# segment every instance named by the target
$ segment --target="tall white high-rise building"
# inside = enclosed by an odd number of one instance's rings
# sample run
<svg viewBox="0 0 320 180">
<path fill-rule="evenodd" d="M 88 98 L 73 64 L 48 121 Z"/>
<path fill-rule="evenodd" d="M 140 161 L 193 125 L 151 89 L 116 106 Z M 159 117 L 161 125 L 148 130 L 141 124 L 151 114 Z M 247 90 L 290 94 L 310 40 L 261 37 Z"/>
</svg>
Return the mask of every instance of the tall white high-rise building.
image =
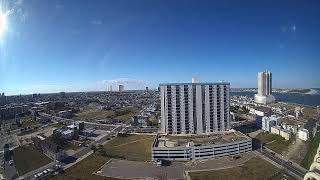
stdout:
<svg viewBox="0 0 320 180">
<path fill-rule="evenodd" d="M 124 85 L 119 85 L 119 92 L 123 92 L 124 90 Z"/>
<path fill-rule="evenodd" d="M 112 92 L 112 84 L 109 84 L 108 87 L 108 91 L 111 92 Z"/>
<path fill-rule="evenodd" d="M 170 83 L 168 84 L 160 84 L 161 104 L 161 132 L 171 134 L 206 134 L 219 131 L 225 131 L 230 129 L 230 99 L 229 95 L 230 91 L 230 83 Z"/>
<path fill-rule="evenodd" d="M 259 72 L 258 75 L 258 94 L 255 95 L 255 100 L 257 103 L 266 104 L 274 102 L 275 100 L 274 96 L 272 94 L 272 73 L 269 71 L 265 71 L 263 72 Z"/>
</svg>

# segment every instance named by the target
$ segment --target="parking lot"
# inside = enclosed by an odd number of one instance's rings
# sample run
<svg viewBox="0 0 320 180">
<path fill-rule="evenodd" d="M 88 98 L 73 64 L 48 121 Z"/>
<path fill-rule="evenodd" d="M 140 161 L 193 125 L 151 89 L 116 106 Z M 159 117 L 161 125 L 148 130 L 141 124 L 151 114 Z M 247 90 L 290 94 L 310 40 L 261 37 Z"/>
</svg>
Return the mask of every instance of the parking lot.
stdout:
<svg viewBox="0 0 320 180">
<path fill-rule="evenodd" d="M 164 177 L 168 179 L 185 179 L 185 171 L 190 171 L 203 170 L 208 169 L 208 170 L 229 168 L 240 165 L 255 156 L 254 152 L 241 155 L 241 158 L 232 160 L 230 157 L 221 158 L 209 160 L 198 161 L 178 162 L 174 162 L 169 166 L 157 167 L 155 163 L 151 162 L 144 162 L 121 160 L 117 159 L 113 159 L 106 164 L 102 169 L 96 172 L 97 175 L 99 175 L 116 178 L 123 178 L 142 179 L 154 177 L 158 177 L 159 178 Z"/>
</svg>

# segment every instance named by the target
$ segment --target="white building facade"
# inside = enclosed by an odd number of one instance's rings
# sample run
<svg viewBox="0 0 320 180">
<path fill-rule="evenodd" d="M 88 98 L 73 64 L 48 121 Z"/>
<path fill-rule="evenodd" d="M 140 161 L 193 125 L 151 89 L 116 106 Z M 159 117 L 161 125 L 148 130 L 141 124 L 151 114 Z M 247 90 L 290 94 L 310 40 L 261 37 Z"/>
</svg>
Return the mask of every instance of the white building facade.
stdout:
<svg viewBox="0 0 320 180">
<path fill-rule="evenodd" d="M 230 83 L 171 83 L 169 84 L 160 84 L 161 104 L 161 133 L 174 134 L 205 134 L 220 131 L 225 131 L 230 129 L 230 87 Z"/>
<path fill-rule="evenodd" d="M 300 140 L 301 138 L 301 140 L 305 141 L 309 140 L 309 131 L 306 129 L 300 129 L 298 132 L 298 136 Z"/>
<path fill-rule="evenodd" d="M 196 146 L 192 143 L 188 146 L 170 147 L 172 148 L 164 147 L 152 147 L 152 160 L 164 159 L 169 160 L 194 160 L 209 159 L 219 157 L 237 155 L 244 153 L 247 153 L 252 151 L 252 142 L 251 138 L 246 140 L 236 141 L 228 143 L 222 144 L 201 145 Z"/>
<path fill-rule="evenodd" d="M 271 127 L 275 126 L 280 124 L 280 119 L 274 115 L 273 115 L 269 117 L 264 116 L 262 119 L 262 128 L 264 131 L 271 132 Z"/>
</svg>

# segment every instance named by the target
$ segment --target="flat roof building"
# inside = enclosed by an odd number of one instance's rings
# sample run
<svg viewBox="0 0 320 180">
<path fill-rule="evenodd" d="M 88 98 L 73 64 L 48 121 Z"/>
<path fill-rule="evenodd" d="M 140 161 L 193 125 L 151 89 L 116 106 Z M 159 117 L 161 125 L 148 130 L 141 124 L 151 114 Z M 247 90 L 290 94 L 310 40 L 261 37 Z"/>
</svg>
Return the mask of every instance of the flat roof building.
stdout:
<svg viewBox="0 0 320 180">
<path fill-rule="evenodd" d="M 264 131 L 271 132 L 271 127 L 275 126 L 280 124 L 280 120 L 277 116 L 273 115 L 269 117 L 264 116 L 262 119 L 262 128 Z"/>
<path fill-rule="evenodd" d="M 225 156 L 236 155 L 252 151 L 252 139 L 239 132 L 235 131 L 224 132 L 216 133 L 208 135 L 187 135 L 183 136 L 169 135 L 159 135 L 156 137 L 152 147 L 152 159 L 155 160 L 161 159 L 170 160 L 187 160 L 208 159 L 212 158 Z"/>
</svg>

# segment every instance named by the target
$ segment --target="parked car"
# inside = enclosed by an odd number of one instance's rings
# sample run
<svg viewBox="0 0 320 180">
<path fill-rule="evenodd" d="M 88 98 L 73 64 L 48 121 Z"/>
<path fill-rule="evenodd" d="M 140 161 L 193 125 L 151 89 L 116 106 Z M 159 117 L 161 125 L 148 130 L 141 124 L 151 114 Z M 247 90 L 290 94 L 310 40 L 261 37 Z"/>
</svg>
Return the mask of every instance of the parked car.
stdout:
<svg viewBox="0 0 320 180">
<path fill-rule="evenodd" d="M 14 162 L 12 161 L 14 160 L 10 160 L 9 163 L 10 166 L 12 166 Z"/>
<path fill-rule="evenodd" d="M 157 160 L 156 162 L 156 166 L 161 167 L 162 165 L 162 160 Z"/>
</svg>

